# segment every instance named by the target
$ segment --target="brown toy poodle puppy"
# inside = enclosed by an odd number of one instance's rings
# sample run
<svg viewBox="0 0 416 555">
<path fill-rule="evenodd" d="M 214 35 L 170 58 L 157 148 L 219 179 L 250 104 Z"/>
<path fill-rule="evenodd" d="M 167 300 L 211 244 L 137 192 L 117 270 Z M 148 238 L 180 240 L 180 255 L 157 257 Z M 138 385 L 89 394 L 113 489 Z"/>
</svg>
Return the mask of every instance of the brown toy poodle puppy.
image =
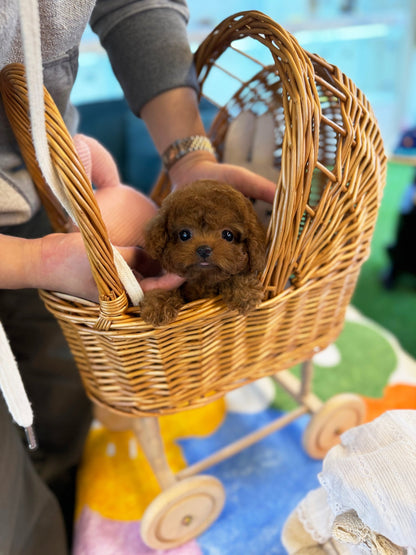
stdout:
<svg viewBox="0 0 416 555">
<path fill-rule="evenodd" d="M 229 185 L 210 180 L 200 180 L 184 188 L 171 193 L 163 202 L 159 212 L 149 223 L 146 230 L 146 249 L 153 258 L 159 260 L 163 269 L 186 278 L 184 284 L 175 291 L 157 290 L 146 292 L 141 307 L 141 317 L 154 326 L 166 325 L 174 319 L 183 304 L 197 299 L 221 295 L 228 307 L 244 314 L 257 306 L 264 297 L 258 275 L 264 267 L 266 250 L 265 243 L 265 230 L 259 221 L 250 201 Z"/>
</svg>

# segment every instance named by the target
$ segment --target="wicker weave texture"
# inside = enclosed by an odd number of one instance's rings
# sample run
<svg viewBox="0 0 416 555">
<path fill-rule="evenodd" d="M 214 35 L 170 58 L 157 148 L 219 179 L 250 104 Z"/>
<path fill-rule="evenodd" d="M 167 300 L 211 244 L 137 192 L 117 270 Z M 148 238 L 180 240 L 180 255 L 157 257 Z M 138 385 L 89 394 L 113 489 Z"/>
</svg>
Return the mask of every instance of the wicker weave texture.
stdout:
<svg viewBox="0 0 416 555">
<path fill-rule="evenodd" d="M 139 309 L 128 306 L 113 263 L 107 235 L 88 182 L 61 119 L 46 92 L 47 131 L 53 160 L 64 182 L 86 244 L 101 299 L 100 305 L 51 292 L 41 291 L 44 302 L 60 323 L 76 360 L 87 392 L 94 401 L 120 413 L 132 415 L 160 415 L 203 405 L 235 388 L 308 359 L 331 343 L 341 331 L 347 306 L 352 296 L 361 265 L 368 255 L 386 173 L 386 161 L 378 126 L 368 101 L 352 82 L 335 67 L 302 49 L 292 36 L 264 14 L 250 11 L 235 15 L 223 21 L 202 43 L 194 57 L 203 93 L 215 65 L 243 38 L 256 41 L 270 53 L 271 64 L 261 64 L 247 80 L 239 79 L 238 89 L 219 110 L 210 133 L 220 158 L 230 124 L 243 111 L 272 114 L 275 129 L 274 162 L 278 175 L 275 199 L 268 232 L 268 258 L 262 277 L 266 298 L 256 310 L 244 317 L 226 309 L 220 298 L 198 301 L 185 306 L 174 323 L 156 330 L 141 321 Z M 2 74 L 1 88 L 20 146 L 43 197 L 49 198 L 48 189 L 38 174 L 30 141 L 22 69 L 12 66 Z M 162 176 L 153 194 L 159 201 L 169 190 L 170 184 Z"/>
<path fill-rule="evenodd" d="M 42 291 L 42 297 L 48 309 L 52 311 L 60 322 L 76 360 L 87 389 L 95 401 L 131 414 L 164 414 L 195 407 L 221 396 L 237 387 L 308 359 L 314 353 L 325 347 L 337 337 L 343 327 L 345 302 L 350 298 L 355 284 L 356 275 L 351 273 L 327 282 L 288 291 L 269 300 L 246 317 L 239 316 L 226 310 L 219 299 L 194 303 L 186 306 L 175 323 L 167 328 L 149 329 L 140 319 L 138 310 L 131 308 L 128 313 L 108 330 L 91 331 L 87 318 L 92 328 L 99 315 L 98 308 L 87 310 L 81 305 L 76 317 L 69 320 L 68 313 L 73 311 L 74 302 L 61 299 L 55 294 Z"/>
</svg>

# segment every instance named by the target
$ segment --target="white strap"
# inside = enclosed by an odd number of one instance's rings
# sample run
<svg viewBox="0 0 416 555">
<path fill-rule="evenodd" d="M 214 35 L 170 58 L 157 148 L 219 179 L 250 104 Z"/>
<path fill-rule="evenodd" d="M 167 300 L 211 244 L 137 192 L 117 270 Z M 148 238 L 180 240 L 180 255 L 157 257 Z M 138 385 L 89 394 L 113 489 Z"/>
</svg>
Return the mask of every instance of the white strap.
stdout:
<svg viewBox="0 0 416 555">
<path fill-rule="evenodd" d="M 33 420 L 33 412 L 30 404 L 21 378 L 18 369 L 18 367 L 3 327 L 0 321 L 0 386 L 8 408 L 13 418 L 17 424 L 24 427 L 28 436 L 29 446 L 33 450 L 36 446 L 36 441 L 32 430 Z"/>
<path fill-rule="evenodd" d="M 41 50 L 39 13 L 37 0 L 19 0 L 19 5 L 25 65 L 28 85 L 29 106 L 33 144 L 39 166 L 46 181 L 71 218 L 75 221 L 70 204 L 66 197 L 63 186 L 52 164 L 47 139 L 44 114 L 43 77 Z M 138 305 L 143 297 L 143 292 L 131 269 L 121 255 L 113 247 L 113 252 L 117 253 L 114 259 L 115 265 L 121 281 L 133 305 Z"/>
<path fill-rule="evenodd" d="M 128 295 L 133 306 L 138 306 L 142 300 L 144 296 L 143 291 L 133 272 L 124 259 L 118 250 L 112 245 L 113 250 L 114 262 L 120 279 Z"/>
<path fill-rule="evenodd" d="M 71 209 L 66 199 L 62 185 L 54 169 L 50 156 L 46 132 L 44 112 L 43 79 L 43 72 L 41 59 L 40 24 L 37 0 L 19 0 L 20 17 L 26 76 L 27 75 L 29 104 L 32 138 L 39 166 L 46 181 L 70 216 L 73 218 Z"/>
</svg>

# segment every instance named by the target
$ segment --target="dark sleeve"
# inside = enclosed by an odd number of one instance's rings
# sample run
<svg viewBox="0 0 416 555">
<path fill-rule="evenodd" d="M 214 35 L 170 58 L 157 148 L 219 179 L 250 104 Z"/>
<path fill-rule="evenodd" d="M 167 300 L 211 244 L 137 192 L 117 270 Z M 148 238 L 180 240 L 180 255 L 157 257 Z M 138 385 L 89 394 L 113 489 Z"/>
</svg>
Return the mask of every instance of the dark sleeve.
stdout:
<svg viewBox="0 0 416 555">
<path fill-rule="evenodd" d="M 91 19 L 91 27 L 99 35 L 101 43 L 108 53 L 113 70 L 123 89 L 127 102 L 134 113 L 138 116 L 144 104 L 159 94 L 177 87 L 188 86 L 198 89 L 192 56 L 187 36 L 188 9 L 185 0 L 98 0 Z"/>
</svg>

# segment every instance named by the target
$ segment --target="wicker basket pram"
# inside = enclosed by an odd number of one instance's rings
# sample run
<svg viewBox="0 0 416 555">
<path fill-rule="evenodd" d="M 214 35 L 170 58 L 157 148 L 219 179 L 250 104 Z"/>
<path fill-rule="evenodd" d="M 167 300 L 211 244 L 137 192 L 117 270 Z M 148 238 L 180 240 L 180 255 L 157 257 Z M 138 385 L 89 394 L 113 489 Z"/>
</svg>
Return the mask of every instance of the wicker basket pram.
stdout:
<svg viewBox="0 0 416 555">
<path fill-rule="evenodd" d="M 220 159 L 230 123 L 241 113 L 271 114 L 275 126 L 274 162 L 278 175 L 276 193 L 268 230 L 268 255 L 262 278 L 266 297 L 259 307 L 245 317 L 228 310 L 219 298 L 196 301 L 185 306 L 171 326 L 154 329 L 141 320 L 139 307 L 130 307 L 112 258 L 112 250 L 89 183 L 64 124 L 49 95 L 45 93 L 47 133 L 52 159 L 65 186 L 87 249 L 100 297 L 99 305 L 50 291 L 39 292 L 46 306 L 59 321 L 75 359 L 88 394 L 97 406 L 121 416 L 133 417 L 140 437 L 153 435 L 155 417 L 201 406 L 236 388 L 271 374 L 301 403 L 300 408 L 274 426 L 274 430 L 303 413 L 322 411 L 322 404 L 309 392 L 311 356 L 334 341 L 340 332 L 362 263 L 367 259 L 385 178 L 386 160 L 377 123 L 367 99 L 339 69 L 302 49 L 291 35 L 265 15 L 251 10 L 227 18 L 203 41 L 194 57 L 203 95 L 214 72 L 219 69 L 233 75 L 237 72 L 221 68 L 221 58 L 231 52 L 248 58 L 255 69 L 248 79 L 237 77 L 238 84 L 228 100 L 221 106 L 209 132 Z M 55 229 L 65 229 L 65 216 L 41 177 L 30 140 L 27 100 L 23 68 L 12 64 L 3 70 L 1 78 L 2 96 L 27 165 L 32 174 Z M 347 397 L 338 418 L 332 418 L 335 405 L 326 410 L 336 431 L 359 422 L 362 416 L 360 404 Z M 252 40 L 269 55 L 267 64 L 234 48 L 237 41 Z M 172 547 L 200 533 L 198 526 L 191 535 L 183 533 L 175 543 L 151 538 L 148 543 L 156 547 Z M 153 464 L 163 488 L 169 488 L 173 482 L 164 462 Z M 169 192 L 169 182 L 162 176 L 153 194 L 158 201 Z M 303 362 L 303 377 L 300 385 L 284 370 Z M 205 467 L 200 465 L 178 477 L 185 478 Z M 331 444 L 319 447 L 317 456 L 323 456 Z M 311 432 L 316 440 L 322 421 Z M 351 423 L 348 419 L 349 408 L 353 414 Z M 231 64 L 239 70 L 238 61 Z"/>
</svg>

